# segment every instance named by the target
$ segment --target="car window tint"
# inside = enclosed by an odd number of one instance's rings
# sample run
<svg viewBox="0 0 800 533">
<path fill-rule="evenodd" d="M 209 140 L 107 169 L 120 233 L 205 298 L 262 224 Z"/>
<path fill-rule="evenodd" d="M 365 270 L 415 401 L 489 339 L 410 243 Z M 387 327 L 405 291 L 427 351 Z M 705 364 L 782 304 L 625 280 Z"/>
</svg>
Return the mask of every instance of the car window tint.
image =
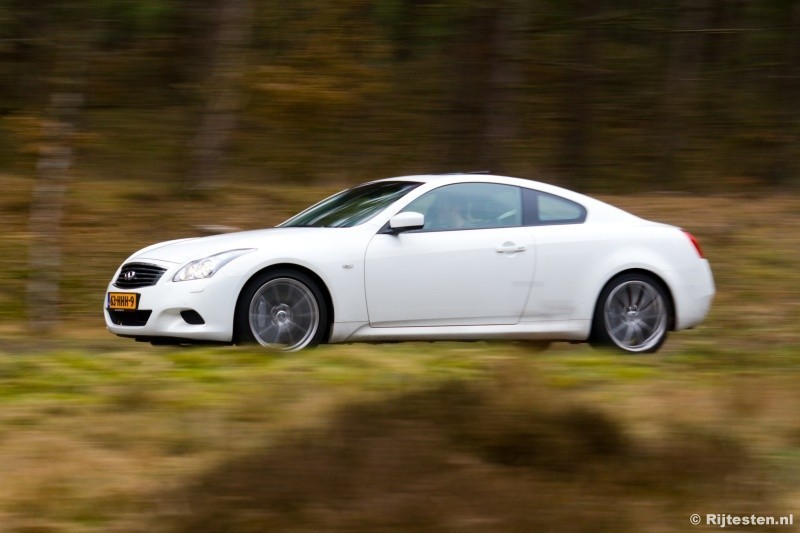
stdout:
<svg viewBox="0 0 800 533">
<path fill-rule="evenodd" d="M 485 183 L 463 183 L 440 187 L 422 196 L 407 206 L 403 211 L 421 212 L 425 217 L 425 224 L 421 231 L 443 231 L 465 229 L 477 229 L 520 226 L 522 222 L 522 209 L 521 192 L 518 187 Z"/>
<path fill-rule="evenodd" d="M 586 210 L 582 205 L 558 196 L 528 189 L 524 191 L 525 214 L 525 225 L 544 225 L 567 224 L 575 224 L 584 222 L 586 218 Z"/>
</svg>

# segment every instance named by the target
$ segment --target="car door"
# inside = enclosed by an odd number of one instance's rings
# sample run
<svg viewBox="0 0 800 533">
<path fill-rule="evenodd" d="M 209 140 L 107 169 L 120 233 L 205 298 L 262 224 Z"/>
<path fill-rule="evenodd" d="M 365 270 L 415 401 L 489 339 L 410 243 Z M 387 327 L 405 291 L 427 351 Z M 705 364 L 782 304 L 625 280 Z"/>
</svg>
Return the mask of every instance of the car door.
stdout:
<svg viewBox="0 0 800 533">
<path fill-rule="evenodd" d="M 486 183 L 464 183 L 444 186 L 427 193 L 408 205 L 403 211 L 420 212 L 426 217 L 423 229 L 395 234 L 379 233 L 373 237 L 367 249 L 365 259 L 365 287 L 370 323 L 374 327 L 512 324 L 518 322 L 527 300 L 534 271 L 534 245 L 532 228 L 522 227 L 522 205 L 520 189 L 512 186 Z"/>
</svg>

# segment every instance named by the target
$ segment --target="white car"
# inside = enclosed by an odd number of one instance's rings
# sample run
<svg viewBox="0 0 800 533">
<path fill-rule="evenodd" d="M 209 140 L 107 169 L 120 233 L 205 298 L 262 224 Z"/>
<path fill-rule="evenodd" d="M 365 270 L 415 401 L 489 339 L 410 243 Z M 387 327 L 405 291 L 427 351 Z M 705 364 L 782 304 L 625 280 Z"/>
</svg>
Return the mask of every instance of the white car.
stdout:
<svg viewBox="0 0 800 533">
<path fill-rule="evenodd" d="M 693 328 L 705 318 L 716 290 L 710 267 L 694 237 L 678 227 L 648 221 L 597 200 L 555 186 L 523 179 L 477 174 L 407 176 L 370 182 L 333 195 L 274 228 L 163 242 L 132 254 L 115 274 L 107 290 L 104 312 L 108 329 L 115 334 L 153 343 L 257 343 L 270 348 L 293 351 L 323 343 L 374 341 L 503 339 L 585 341 L 630 352 L 653 352 L 661 346 L 670 330 Z"/>
</svg>

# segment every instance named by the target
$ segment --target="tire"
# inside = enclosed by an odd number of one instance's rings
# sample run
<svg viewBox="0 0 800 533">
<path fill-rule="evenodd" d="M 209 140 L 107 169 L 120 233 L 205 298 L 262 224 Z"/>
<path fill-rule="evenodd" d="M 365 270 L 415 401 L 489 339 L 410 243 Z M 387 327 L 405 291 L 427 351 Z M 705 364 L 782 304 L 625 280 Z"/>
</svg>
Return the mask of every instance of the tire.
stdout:
<svg viewBox="0 0 800 533">
<path fill-rule="evenodd" d="M 662 283 L 653 277 L 643 273 L 630 273 L 621 275 L 611 280 L 601 292 L 594 313 L 590 342 L 596 347 L 612 347 L 628 353 L 651 353 L 657 351 L 665 341 L 670 327 L 672 313 L 670 300 Z"/>
<path fill-rule="evenodd" d="M 323 295 L 316 283 L 303 273 L 291 270 L 280 270 L 257 275 L 244 287 L 237 304 L 235 320 L 236 344 L 256 343 L 271 349 L 287 352 L 292 352 L 318 345 L 322 341 L 326 331 L 328 313 Z"/>
</svg>

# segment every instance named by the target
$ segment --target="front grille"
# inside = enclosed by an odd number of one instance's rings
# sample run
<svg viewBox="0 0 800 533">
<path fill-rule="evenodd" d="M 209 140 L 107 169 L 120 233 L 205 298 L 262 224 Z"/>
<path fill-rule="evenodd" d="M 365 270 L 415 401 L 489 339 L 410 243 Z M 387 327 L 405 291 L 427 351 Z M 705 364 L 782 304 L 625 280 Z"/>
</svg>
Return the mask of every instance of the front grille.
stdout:
<svg viewBox="0 0 800 533">
<path fill-rule="evenodd" d="M 129 263 L 122 266 L 120 274 L 113 285 L 121 289 L 134 289 L 151 286 L 155 285 L 161 277 L 166 271 L 166 269 L 153 265 L 144 263 Z"/>
<path fill-rule="evenodd" d="M 123 311 L 109 309 L 108 312 L 111 322 L 120 326 L 145 326 L 152 312 L 151 310 Z"/>
</svg>

